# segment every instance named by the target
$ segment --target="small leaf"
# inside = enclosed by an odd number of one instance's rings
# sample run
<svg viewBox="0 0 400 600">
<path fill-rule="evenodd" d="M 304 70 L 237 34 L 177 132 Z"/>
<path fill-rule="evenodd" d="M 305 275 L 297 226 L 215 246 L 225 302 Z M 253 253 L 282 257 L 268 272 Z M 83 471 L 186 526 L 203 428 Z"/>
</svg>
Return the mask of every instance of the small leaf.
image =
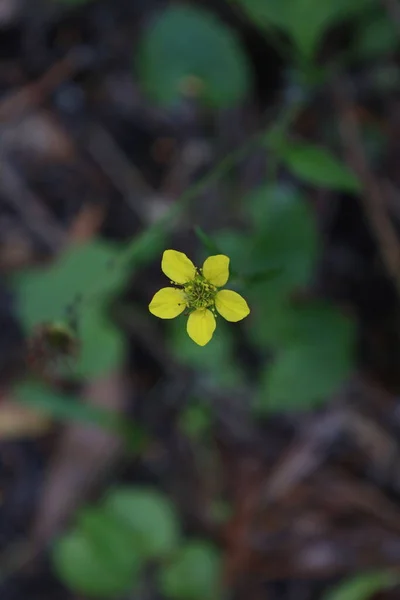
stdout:
<svg viewBox="0 0 400 600">
<path fill-rule="evenodd" d="M 103 555 L 100 549 L 80 531 L 74 531 L 63 537 L 55 544 L 52 554 L 53 563 L 60 578 L 67 586 L 77 593 L 96 598 L 109 598 L 126 593 L 132 586 L 135 574 L 128 569 L 115 568 L 109 561 L 109 556 Z"/>
<path fill-rule="evenodd" d="M 197 403 L 192 403 L 186 407 L 182 412 L 179 419 L 179 428 L 186 436 L 193 440 L 200 440 L 205 438 L 210 431 L 212 422 L 212 416 L 209 407 L 203 404 Z"/>
<path fill-rule="evenodd" d="M 274 185 L 261 187 L 250 195 L 247 200 L 255 231 L 249 242 L 246 258 L 244 276 L 249 277 L 263 273 L 268 273 L 267 281 L 259 281 L 260 297 L 272 292 L 275 296 L 278 292 L 286 293 L 296 287 L 308 283 L 316 264 L 319 250 L 319 239 L 313 214 L 305 199 L 294 189 L 287 187 Z M 254 294 L 257 294 L 256 282 L 253 282 Z"/>
<path fill-rule="evenodd" d="M 393 53 L 399 45 L 399 38 L 397 33 L 396 26 L 384 13 L 372 13 L 367 20 L 361 22 L 355 37 L 353 45 L 355 54 L 359 57 L 366 60 L 375 58 L 387 54 Z"/>
<path fill-rule="evenodd" d="M 144 432 L 136 426 L 130 423 L 124 418 L 108 410 L 86 404 L 71 396 L 57 392 L 35 382 L 29 381 L 15 385 L 12 392 L 18 402 L 63 421 L 74 421 L 97 426 L 115 433 L 121 437 L 132 451 L 136 452 L 143 447 L 147 441 Z"/>
<path fill-rule="evenodd" d="M 108 429 L 114 429 L 115 425 L 117 421 L 114 414 L 107 410 L 88 405 L 78 401 L 77 399 L 66 394 L 56 392 L 38 383 L 28 381 L 14 386 L 13 393 L 19 402 L 23 404 L 44 412 L 56 418 L 67 420 L 76 421 L 92 425 L 96 424 Z"/>
<path fill-rule="evenodd" d="M 167 556 L 177 547 L 180 537 L 178 516 L 172 504 L 161 494 L 155 490 L 134 488 L 126 488 L 118 489 L 109 493 L 106 497 L 103 505 L 107 512 L 119 520 L 134 537 L 137 550 L 143 558 L 161 558 Z"/>
<path fill-rule="evenodd" d="M 200 227 L 196 226 L 194 229 L 194 231 L 199 240 L 210 253 L 212 255 L 221 254 L 221 250 L 212 238 Z"/>
<path fill-rule="evenodd" d="M 185 323 L 182 319 L 176 319 L 169 324 L 170 336 L 170 345 L 173 356 L 182 364 L 198 370 L 207 381 L 211 385 L 224 388 L 232 388 L 240 384 L 243 379 L 243 374 L 241 368 L 235 361 L 232 352 L 232 329 L 220 317 L 217 329 L 211 341 L 205 346 L 201 347 L 193 343 L 187 334 Z"/>
<path fill-rule="evenodd" d="M 356 193 L 360 191 L 360 185 L 356 177 L 348 167 L 340 161 L 326 149 L 304 142 L 293 142 L 277 143 L 275 150 L 288 169 L 300 179 L 309 184 L 343 192 Z"/>
<path fill-rule="evenodd" d="M 138 572 L 138 569 L 142 562 L 142 558 L 139 553 L 135 551 L 136 547 L 134 535 L 118 517 L 99 507 L 90 507 L 79 511 L 77 522 L 77 528 L 93 545 L 107 562 L 111 570 L 126 572 Z"/>
<path fill-rule="evenodd" d="M 118 268 L 111 266 L 112 261 L 117 258 L 118 254 L 115 249 L 101 242 L 97 242 L 71 248 L 62 254 L 50 266 L 34 269 L 30 269 L 18 274 L 13 278 L 14 286 L 18 296 L 18 312 L 24 327 L 28 330 L 38 323 L 65 320 L 67 307 L 77 301 L 87 293 L 91 295 L 95 292 L 103 301 L 116 292 L 124 282 L 126 277 L 126 268 Z M 79 317 L 79 306 L 77 306 L 78 313 Z"/>
<path fill-rule="evenodd" d="M 196 96 L 213 106 L 224 107 L 235 105 L 243 99 L 249 87 L 249 71 L 246 57 L 234 32 L 207 11 L 198 8 L 181 6 L 173 6 L 164 10 L 147 29 L 140 44 L 138 65 L 141 79 L 146 92 L 155 101 L 164 105 L 171 105 L 177 102 L 182 94 Z"/>
<path fill-rule="evenodd" d="M 122 365 L 126 352 L 126 347 L 125 340 L 120 331 L 110 322 L 103 316 L 96 306 L 91 306 L 86 310 L 82 310 L 80 315 L 79 332 L 81 347 L 79 355 L 73 367 L 73 371 L 81 377 L 90 378 L 112 370 Z"/>
<path fill-rule="evenodd" d="M 220 556 L 216 549 L 211 545 L 205 542 L 199 541 L 188 543 L 188 545 L 182 547 L 171 563 L 165 565 L 160 574 L 160 581 L 162 592 L 169 598 L 176 600 L 217 600 L 220 596 L 221 561 Z"/>
<path fill-rule="evenodd" d="M 291 38 L 302 58 L 309 60 L 313 58 L 317 51 L 324 35 L 328 29 L 340 21 L 354 16 L 363 11 L 372 0 L 354 0 L 349 4 L 348 0 L 335 0 L 335 2 L 323 2 L 316 0 L 230 0 L 241 6 L 256 25 L 268 33 L 271 26 L 277 27 L 288 34 Z"/>
<path fill-rule="evenodd" d="M 381 590 L 396 584 L 399 580 L 395 574 L 382 571 L 376 571 L 365 573 L 352 578 L 347 579 L 324 595 L 323 600 L 368 600 Z"/>
<path fill-rule="evenodd" d="M 288 323 L 281 331 L 281 346 L 272 365 L 267 367 L 260 387 L 261 391 L 257 408 L 260 412 L 294 410 L 303 410 L 315 406 L 328 399 L 348 377 L 353 367 L 355 338 L 354 324 L 337 310 L 323 305 L 316 305 L 289 313 Z"/>
</svg>

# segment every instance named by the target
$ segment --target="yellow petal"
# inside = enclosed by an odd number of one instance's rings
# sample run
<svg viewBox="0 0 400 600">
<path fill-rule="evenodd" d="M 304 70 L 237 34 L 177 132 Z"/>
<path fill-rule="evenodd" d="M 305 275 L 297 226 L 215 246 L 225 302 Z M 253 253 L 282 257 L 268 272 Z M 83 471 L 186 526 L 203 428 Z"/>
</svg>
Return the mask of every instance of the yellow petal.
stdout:
<svg viewBox="0 0 400 600">
<path fill-rule="evenodd" d="M 187 332 L 190 338 L 199 345 L 202 346 L 206 345 L 211 339 L 216 327 L 215 317 L 211 311 L 207 309 L 200 309 L 190 313 L 187 323 Z"/>
<path fill-rule="evenodd" d="M 206 259 L 203 265 L 203 275 L 209 282 L 218 287 L 225 285 L 228 280 L 229 276 L 229 264 L 230 260 L 227 256 L 223 255 L 214 255 Z"/>
<path fill-rule="evenodd" d="M 246 317 L 250 312 L 249 306 L 243 297 L 236 292 L 229 290 L 222 290 L 217 293 L 215 300 L 215 306 L 219 313 L 227 320 L 233 322 L 239 321 Z"/>
<path fill-rule="evenodd" d="M 184 291 L 176 288 L 168 287 L 167 288 L 163 288 L 156 293 L 149 305 L 149 311 L 156 316 L 163 319 L 170 319 L 174 318 L 183 312 L 186 306 L 186 299 Z"/>
<path fill-rule="evenodd" d="M 195 266 L 192 262 L 184 253 L 173 250 L 164 250 L 161 266 L 162 270 L 167 277 L 172 281 L 179 284 L 184 284 L 194 279 L 196 272 Z"/>
</svg>

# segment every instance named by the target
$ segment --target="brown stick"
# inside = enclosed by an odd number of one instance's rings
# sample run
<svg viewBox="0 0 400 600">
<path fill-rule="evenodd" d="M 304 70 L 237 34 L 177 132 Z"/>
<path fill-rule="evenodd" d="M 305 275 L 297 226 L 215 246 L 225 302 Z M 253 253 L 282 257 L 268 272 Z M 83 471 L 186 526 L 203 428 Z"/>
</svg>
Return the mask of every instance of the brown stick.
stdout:
<svg viewBox="0 0 400 600">
<path fill-rule="evenodd" d="M 369 165 L 365 154 L 356 113 L 351 98 L 347 81 L 342 76 L 335 83 L 333 92 L 339 114 L 339 127 L 347 159 L 358 177 L 363 189 L 360 198 L 362 204 L 372 232 L 376 240 L 382 259 L 400 297 L 400 244 L 398 236 L 387 209 L 388 204 L 385 197 L 382 184 L 372 171 Z"/>
</svg>

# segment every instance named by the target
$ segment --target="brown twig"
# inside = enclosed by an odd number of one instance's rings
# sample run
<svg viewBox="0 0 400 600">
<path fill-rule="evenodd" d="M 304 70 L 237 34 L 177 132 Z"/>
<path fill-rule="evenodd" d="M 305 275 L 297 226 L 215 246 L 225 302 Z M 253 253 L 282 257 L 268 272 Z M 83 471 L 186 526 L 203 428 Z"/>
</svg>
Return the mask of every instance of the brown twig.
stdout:
<svg viewBox="0 0 400 600">
<path fill-rule="evenodd" d="M 39 104 L 61 83 L 70 77 L 78 67 L 75 53 L 71 53 L 56 63 L 39 79 L 15 91 L 9 93 L 0 103 L 0 124 L 5 124 L 9 121 L 18 117 L 34 106 Z"/>
<path fill-rule="evenodd" d="M 339 115 L 339 127 L 347 159 L 349 163 L 358 177 L 362 187 L 362 192 L 360 198 L 362 204 L 372 232 L 376 240 L 382 259 L 400 297 L 400 243 L 395 228 L 389 215 L 383 185 L 374 174 L 369 165 L 365 154 L 355 109 L 352 102 L 348 82 L 342 77 L 334 82 L 333 92 Z"/>
</svg>

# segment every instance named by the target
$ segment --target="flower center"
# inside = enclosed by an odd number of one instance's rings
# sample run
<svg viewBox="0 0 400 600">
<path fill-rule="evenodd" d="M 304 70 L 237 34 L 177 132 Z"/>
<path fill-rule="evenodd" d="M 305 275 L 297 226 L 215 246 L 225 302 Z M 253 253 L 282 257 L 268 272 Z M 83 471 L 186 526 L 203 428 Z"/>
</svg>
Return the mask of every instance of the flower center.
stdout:
<svg viewBox="0 0 400 600">
<path fill-rule="evenodd" d="M 186 297 L 189 309 L 198 309 L 207 308 L 214 304 L 214 301 L 217 290 L 215 286 L 210 283 L 199 274 L 191 281 L 184 286 L 184 290 Z"/>
</svg>

